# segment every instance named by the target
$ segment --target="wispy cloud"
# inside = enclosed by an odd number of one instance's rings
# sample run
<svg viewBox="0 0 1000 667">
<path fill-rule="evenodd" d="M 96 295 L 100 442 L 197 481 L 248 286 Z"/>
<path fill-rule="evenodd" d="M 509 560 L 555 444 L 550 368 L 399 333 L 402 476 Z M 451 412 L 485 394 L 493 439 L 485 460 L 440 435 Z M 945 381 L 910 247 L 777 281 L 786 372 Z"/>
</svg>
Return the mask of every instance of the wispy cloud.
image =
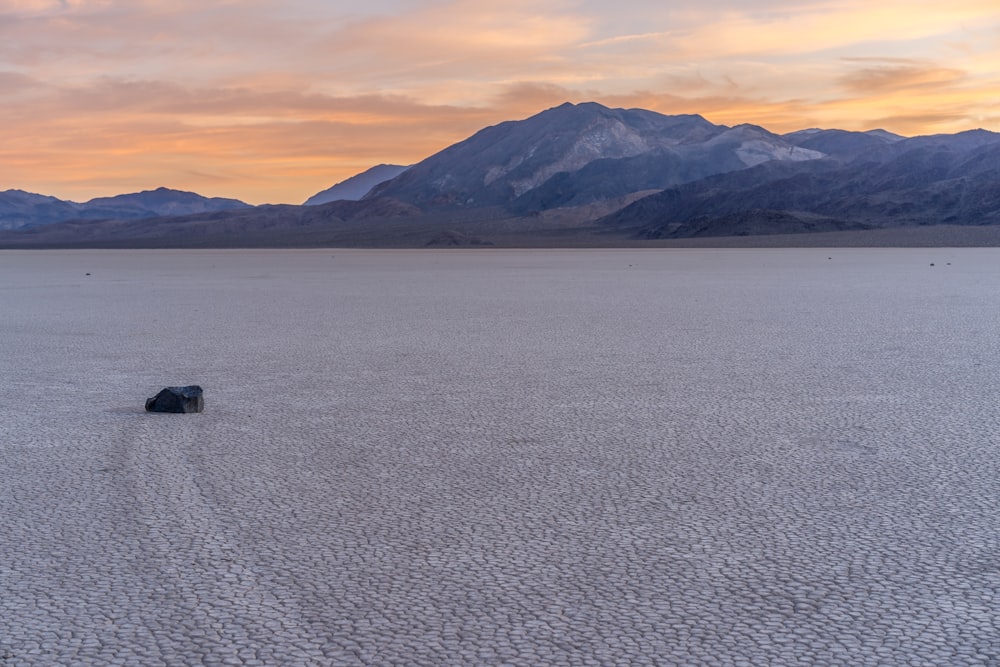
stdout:
<svg viewBox="0 0 1000 667">
<path fill-rule="evenodd" d="M 597 40 L 584 42 L 578 45 L 578 48 L 586 49 L 639 42 L 646 42 L 656 40 L 665 40 L 675 35 L 667 30 L 663 32 L 652 32 L 632 34 L 617 35 Z"/>
<path fill-rule="evenodd" d="M 930 90 L 940 91 L 943 87 L 951 88 L 966 82 L 966 73 L 961 70 L 948 68 L 901 59 L 885 59 L 880 61 L 871 59 L 864 59 L 860 61 L 866 65 L 860 69 L 845 73 L 839 80 L 851 92 L 869 95 Z"/>
</svg>

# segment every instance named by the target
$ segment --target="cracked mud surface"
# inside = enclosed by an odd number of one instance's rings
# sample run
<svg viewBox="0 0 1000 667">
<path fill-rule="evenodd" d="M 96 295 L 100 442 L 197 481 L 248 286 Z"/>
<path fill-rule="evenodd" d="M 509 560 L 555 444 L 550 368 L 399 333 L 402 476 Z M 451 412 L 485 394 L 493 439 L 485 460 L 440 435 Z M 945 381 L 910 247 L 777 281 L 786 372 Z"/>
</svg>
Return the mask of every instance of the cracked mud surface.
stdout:
<svg viewBox="0 0 1000 667">
<path fill-rule="evenodd" d="M 0 252 L 0 665 L 11 665 L 1000 665 L 1000 375 L 1000 250 L 806 250 L 723 251 L 90 251 Z M 147 415 L 143 401 L 164 386 L 193 383 L 205 387 L 204 414 Z"/>
</svg>

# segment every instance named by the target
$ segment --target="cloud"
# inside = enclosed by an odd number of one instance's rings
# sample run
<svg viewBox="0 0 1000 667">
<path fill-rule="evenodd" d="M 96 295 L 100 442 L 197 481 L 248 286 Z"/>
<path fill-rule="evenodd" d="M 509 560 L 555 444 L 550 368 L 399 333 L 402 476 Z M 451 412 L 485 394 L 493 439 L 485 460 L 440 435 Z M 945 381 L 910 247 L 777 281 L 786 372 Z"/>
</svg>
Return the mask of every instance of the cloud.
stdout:
<svg viewBox="0 0 1000 667">
<path fill-rule="evenodd" d="M 673 36 L 673 32 L 665 31 L 663 32 L 654 32 L 617 35 L 593 41 L 585 42 L 577 46 L 582 49 L 587 49 L 638 42 L 642 42 L 667 39 Z"/>
<path fill-rule="evenodd" d="M 30 119 L 14 106 L 0 105 L 0 162 L 8 173 L 40 174 L 39 187 L 26 183 L 11 184 L 75 199 L 164 185 L 222 196 L 240 196 L 252 202 L 299 201 L 341 179 L 379 162 L 415 162 L 499 119 L 492 109 L 427 104 L 399 95 L 328 96 L 301 90 L 262 92 L 251 89 L 188 88 L 172 82 L 114 80 L 105 78 L 88 87 L 51 88 L 34 106 Z M 209 182 L 198 183 L 196 173 L 213 175 Z M 56 190 L 45 183 L 62 183 Z"/>
<path fill-rule="evenodd" d="M 780 132 L 815 126 L 867 129 L 877 124 L 904 134 L 959 130 L 980 125 L 996 129 L 1000 72 L 1000 20 L 992 0 L 913 1 L 821 0 L 722 0 L 718 2 L 643 0 L 557 0 L 541 4 L 524 0 L 370 0 L 352 5 L 314 0 L 128 0 L 0 0 L 0 175 L 0 188 L 18 187 L 78 198 L 165 185 L 258 201 L 297 201 L 377 162 L 412 163 L 488 125 L 526 116 L 563 102 L 593 100 L 613 106 L 644 107 L 667 113 L 699 113 L 718 123 L 753 122 Z"/>
<path fill-rule="evenodd" d="M 600 95 L 594 91 L 582 91 L 551 83 L 521 82 L 515 82 L 504 87 L 493 97 L 489 106 L 496 109 L 504 109 L 514 117 L 526 114 L 532 114 L 538 111 L 556 106 L 565 102 L 579 102 L 591 100 Z"/>
<path fill-rule="evenodd" d="M 962 70 L 944 67 L 903 59 L 847 59 L 850 61 L 864 63 L 873 62 L 873 65 L 849 72 L 840 77 L 840 82 L 852 93 L 870 95 L 908 91 L 934 89 L 939 90 L 943 87 L 952 87 L 962 84 L 966 79 L 966 74 Z"/>
<path fill-rule="evenodd" d="M 24 92 L 36 90 L 43 86 L 40 82 L 28 76 L 18 72 L 0 71 L 0 95 L 8 99 L 13 96 Z"/>
<path fill-rule="evenodd" d="M 946 125 L 967 119 L 962 112 L 942 110 L 919 113 L 903 113 L 874 119 L 874 123 L 879 126 L 910 128 L 924 128 L 929 126 Z M 914 132 L 911 134 L 920 134 L 920 132 Z"/>
</svg>

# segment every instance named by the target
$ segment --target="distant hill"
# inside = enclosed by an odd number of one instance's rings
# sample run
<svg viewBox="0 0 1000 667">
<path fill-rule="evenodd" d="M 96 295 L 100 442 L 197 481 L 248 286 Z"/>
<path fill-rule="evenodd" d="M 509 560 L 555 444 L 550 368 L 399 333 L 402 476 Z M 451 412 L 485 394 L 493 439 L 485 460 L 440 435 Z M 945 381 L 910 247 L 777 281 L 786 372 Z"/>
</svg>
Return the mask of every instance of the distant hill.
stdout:
<svg viewBox="0 0 1000 667">
<path fill-rule="evenodd" d="M 126 220 L 176 215 L 184 215 L 250 208 L 248 204 L 234 199 L 216 198 L 207 198 L 194 193 L 162 188 L 150 191 L 93 199 L 85 203 L 78 203 L 16 190 L 0 191 L 0 229 L 20 229 L 75 219 L 88 220 L 109 219 Z"/>
<path fill-rule="evenodd" d="M 175 216 L 229 210 L 250 208 L 250 205 L 236 199 L 220 198 L 207 198 L 195 193 L 175 190 L 162 187 L 154 190 L 102 198 L 93 199 L 81 205 L 82 218 L 87 219 L 109 218 L 114 219 L 136 219 L 157 216 Z"/>
<path fill-rule="evenodd" d="M 366 195 L 376 186 L 394 178 L 409 168 L 405 166 L 384 164 L 380 164 L 338 183 L 333 186 L 314 195 L 305 201 L 303 205 L 312 206 L 337 201 L 356 201 L 361 199 Z"/>
</svg>

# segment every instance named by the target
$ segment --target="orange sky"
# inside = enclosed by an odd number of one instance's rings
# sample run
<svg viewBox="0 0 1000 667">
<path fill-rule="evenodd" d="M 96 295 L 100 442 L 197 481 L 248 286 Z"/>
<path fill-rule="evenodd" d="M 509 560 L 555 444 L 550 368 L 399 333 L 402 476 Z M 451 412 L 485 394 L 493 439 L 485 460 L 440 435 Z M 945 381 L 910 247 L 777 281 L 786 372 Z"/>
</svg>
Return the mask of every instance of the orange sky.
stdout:
<svg viewBox="0 0 1000 667">
<path fill-rule="evenodd" d="M 323 0 L 129 0 L 0 0 L 0 190 L 15 188 L 77 200 L 166 186 L 257 203 L 296 202 L 376 163 L 414 163 L 489 124 L 524 117 L 566 101 L 597 101 L 610 106 L 641 107 L 668 113 L 700 113 L 717 124 L 756 123 L 779 133 L 816 126 L 863 130 L 879 127 L 907 135 L 960 131 L 980 127 L 1000 132 L 1000 11 L 995 0 L 910 1 L 830 0 L 825 1 L 557 0 L 540 4 L 523 0 L 368 0 L 364 3 Z"/>
</svg>

